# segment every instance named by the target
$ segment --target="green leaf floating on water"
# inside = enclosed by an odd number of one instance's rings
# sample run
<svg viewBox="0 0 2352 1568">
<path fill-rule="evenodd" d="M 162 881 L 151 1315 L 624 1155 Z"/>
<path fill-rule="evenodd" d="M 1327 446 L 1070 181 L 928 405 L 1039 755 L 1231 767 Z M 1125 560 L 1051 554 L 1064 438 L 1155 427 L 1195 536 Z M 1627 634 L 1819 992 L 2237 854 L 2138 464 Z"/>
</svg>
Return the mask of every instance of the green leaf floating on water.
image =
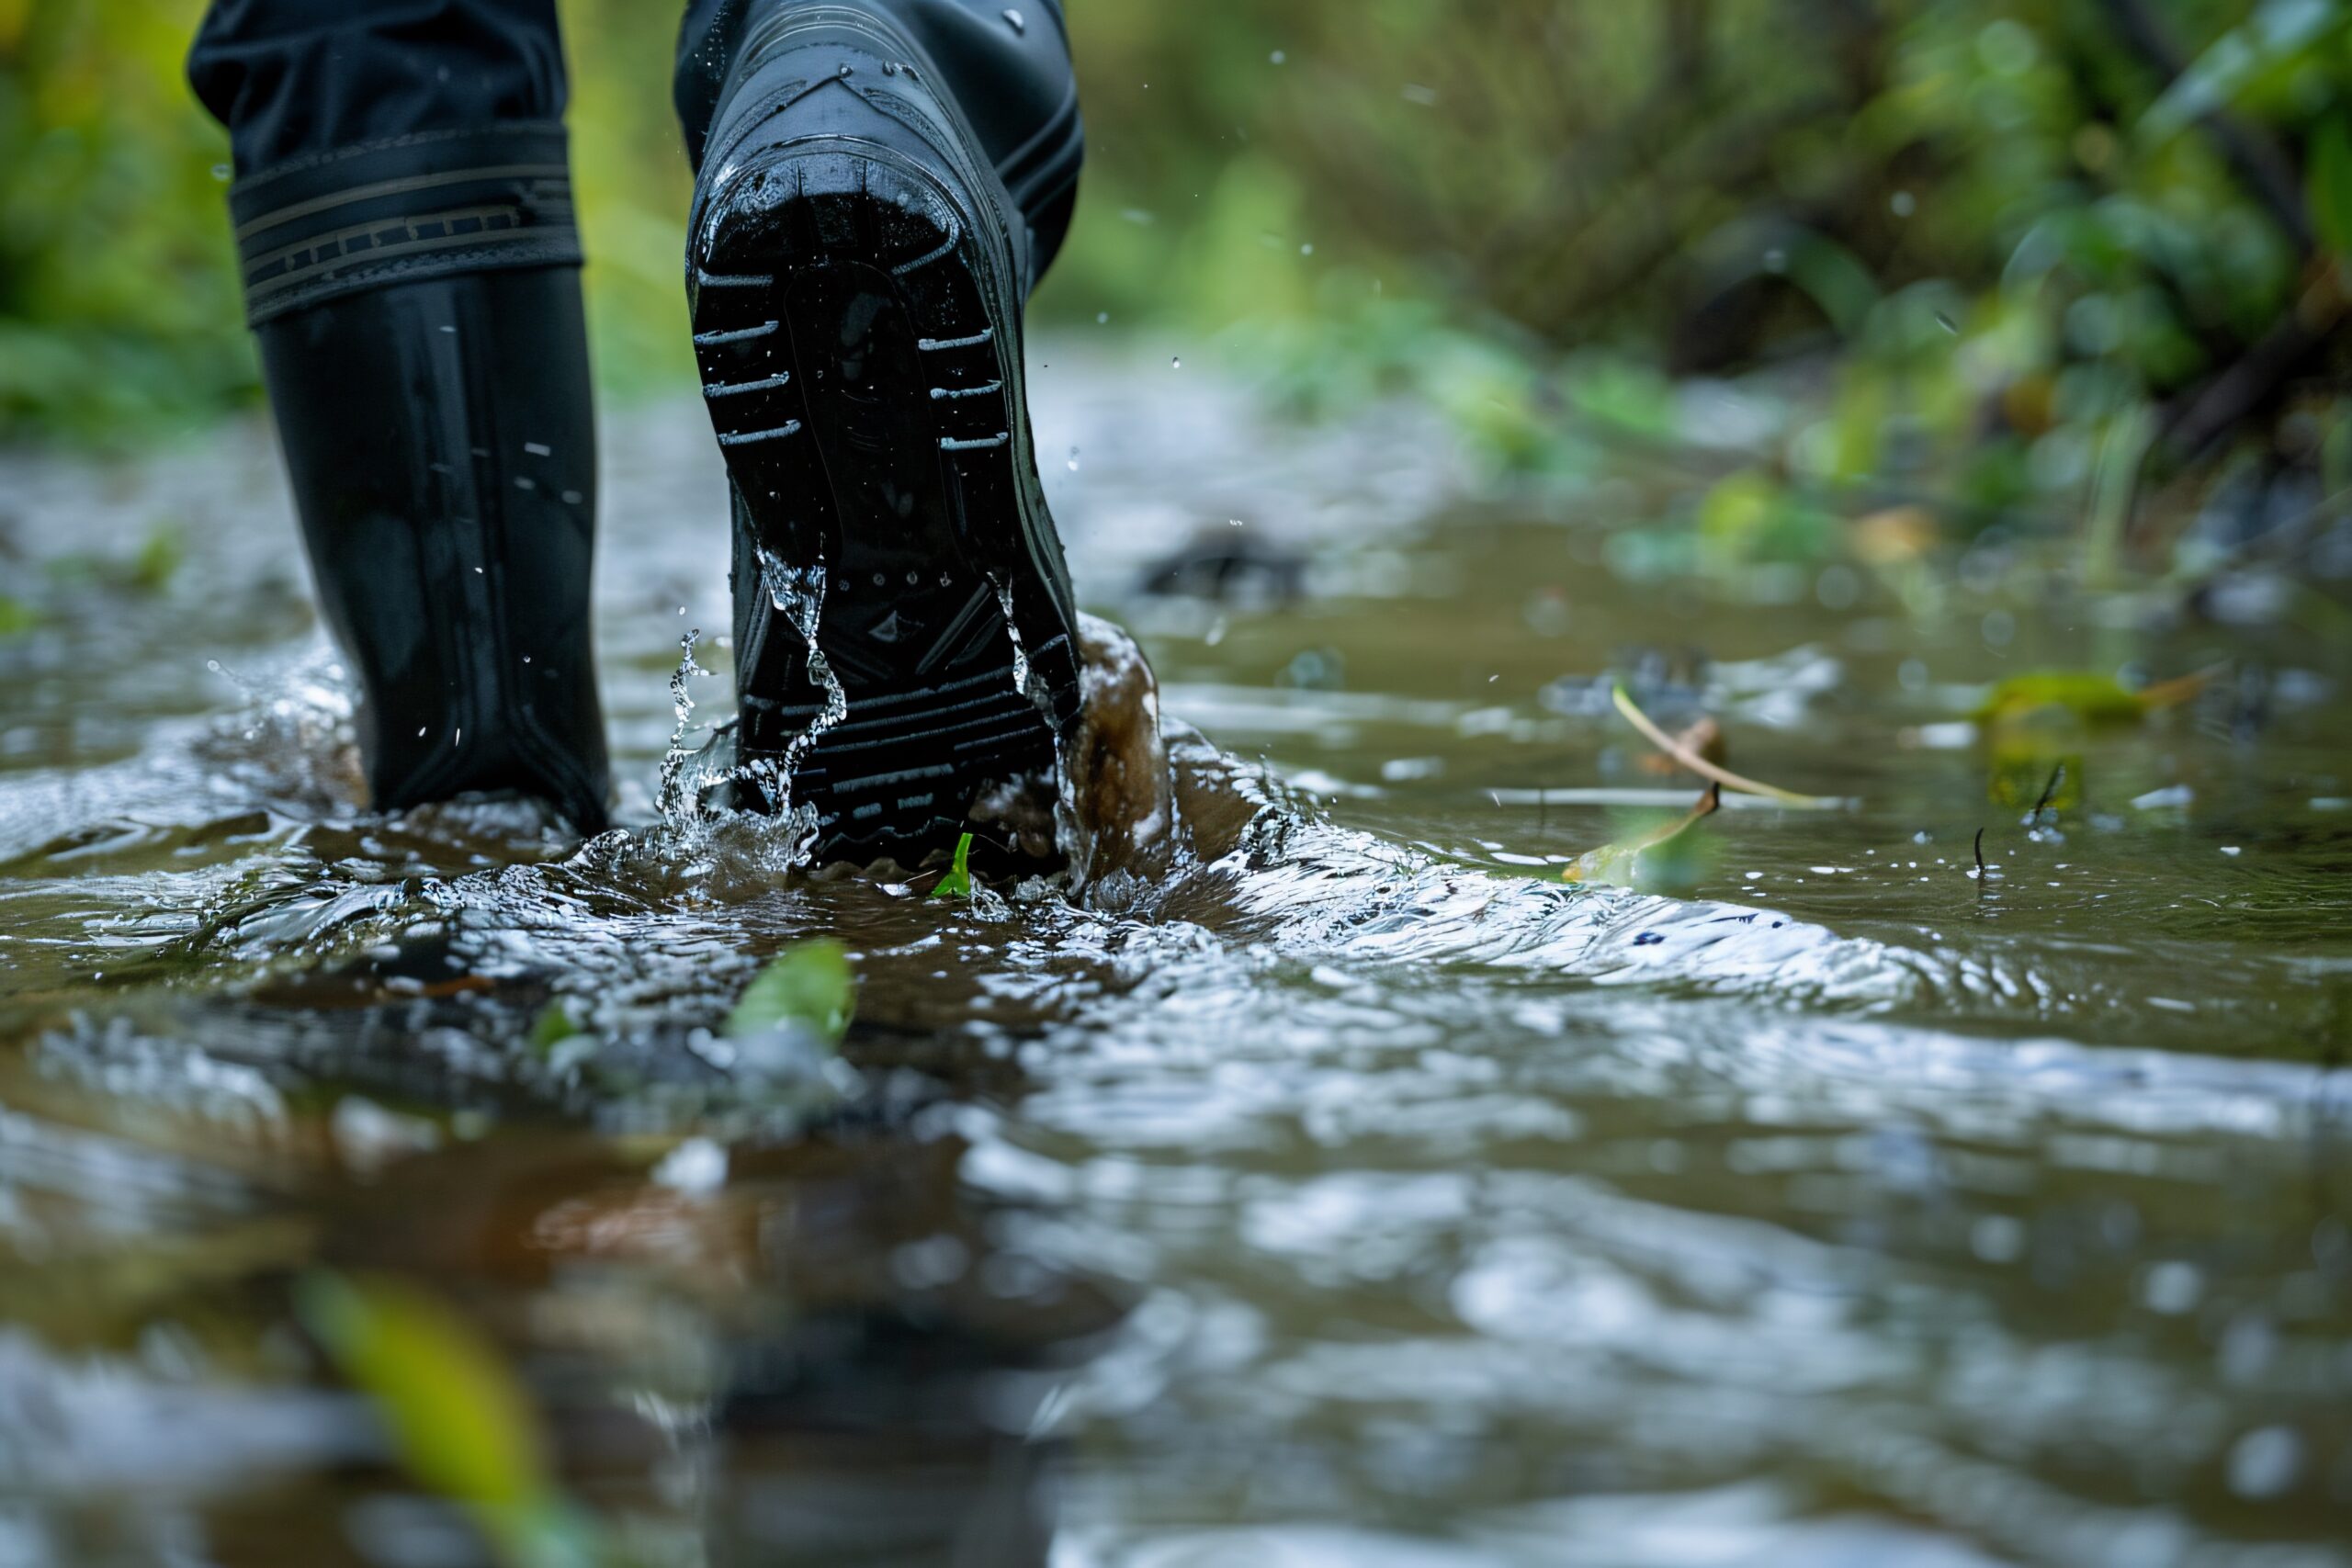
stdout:
<svg viewBox="0 0 2352 1568">
<path fill-rule="evenodd" d="M 1561 871 L 1562 880 L 1571 883 L 1634 886 L 1638 875 L 1640 858 L 1646 852 L 1663 847 L 1721 808 L 1723 784 L 1712 781 L 1708 791 L 1688 813 L 1641 834 L 1587 852 Z"/>
<path fill-rule="evenodd" d="M 844 946 L 831 938 L 820 938 L 800 942 L 774 957 L 747 988 L 727 1021 L 727 1034 L 738 1039 L 784 1026 L 797 1026 L 830 1043 L 837 1043 L 845 1032 L 854 1009 L 854 976 Z"/>
<path fill-rule="evenodd" d="M 967 831 L 960 836 L 950 867 L 928 896 L 932 898 L 972 897 L 973 886 L 968 868 L 968 856 L 974 836 Z"/>
<path fill-rule="evenodd" d="M 599 1560 L 593 1527 L 560 1493 L 553 1479 L 544 1438 L 531 1403 L 500 1356 L 474 1328 L 437 1298 L 399 1279 L 316 1271 L 299 1280 L 295 1303 L 301 1323 L 329 1353 L 347 1380 L 374 1404 L 406 1469 L 425 1487 L 467 1507 L 505 1568 L 584 1568 Z"/>
<path fill-rule="evenodd" d="M 2045 714 L 2069 716 L 2090 726 L 2118 726 L 2136 722 L 2150 713 L 2188 700 L 2211 680 L 2212 671 L 2200 672 L 2137 690 L 2127 688 L 2110 675 L 2083 671 L 2046 670 L 2022 673 L 2002 681 L 1973 716 L 1986 724 L 2002 725 Z"/>
</svg>

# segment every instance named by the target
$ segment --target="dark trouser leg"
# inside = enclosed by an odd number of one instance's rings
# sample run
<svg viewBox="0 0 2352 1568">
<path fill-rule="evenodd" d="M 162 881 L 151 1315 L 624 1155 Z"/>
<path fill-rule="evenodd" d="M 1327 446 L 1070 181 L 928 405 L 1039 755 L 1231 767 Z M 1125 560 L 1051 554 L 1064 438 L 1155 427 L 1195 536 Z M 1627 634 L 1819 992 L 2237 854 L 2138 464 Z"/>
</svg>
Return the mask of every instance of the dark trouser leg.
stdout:
<svg viewBox="0 0 2352 1568">
<path fill-rule="evenodd" d="M 594 484 L 594 429 L 562 114 L 565 89 L 552 0 L 214 0 L 188 62 L 197 94 L 230 130 L 238 176 L 231 193 L 248 306 L 322 609 L 363 689 L 357 729 L 376 806 L 392 809 L 473 790 L 515 789 L 549 797 L 583 829 L 602 825 L 608 778 L 588 625 Z"/>
</svg>

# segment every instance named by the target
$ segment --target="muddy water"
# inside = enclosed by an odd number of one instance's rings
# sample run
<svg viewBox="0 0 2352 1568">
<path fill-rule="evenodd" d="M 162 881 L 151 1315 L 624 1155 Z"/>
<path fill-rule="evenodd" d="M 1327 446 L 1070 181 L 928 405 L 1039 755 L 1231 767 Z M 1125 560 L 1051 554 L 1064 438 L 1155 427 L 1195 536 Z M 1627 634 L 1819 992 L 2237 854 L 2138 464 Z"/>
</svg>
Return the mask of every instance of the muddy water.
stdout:
<svg viewBox="0 0 2352 1568">
<path fill-rule="evenodd" d="M 316 1266 L 404 1275 L 461 1307 L 522 1373 L 614 1561 L 673 1563 L 2317 1564 L 2352 1562 L 2352 782 L 2346 642 L 2325 607 L 2278 584 L 2238 584 L 2216 624 L 2166 601 L 2053 594 L 2009 554 L 1708 589 L 1613 576 L 1610 531 L 1665 504 L 1655 473 L 1502 502 L 1408 410 L 1314 434 L 1272 429 L 1195 355 L 1183 375 L 1044 351 L 1039 438 L 1087 597 L 1138 631 L 1168 709 L 1231 756 L 1232 849 L 1082 907 L 1041 886 L 952 905 L 865 880 L 808 881 L 756 826 L 668 832 L 652 814 L 681 635 L 726 626 L 720 481 L 693 407 L 612 419 L 598 615 L 629 831 L 582 848 L 511 807 L 362 816 L 337 734 L 341 687 L 311 619 L 266 441 L 238 430 L 130 469 L 12 457 L 2 507 L 48 618 L 0 652 L 0 1564 L 458 1564 L 484 1560 L 461 1515 L 391 1463 L 382 1428 L 295 1324 L 293 1283 Z M 1993 680 L 2043 664 L 2177 674 L 2231 658 L 2237 671 L 2179 710 L 2075 742 L 2054 812 L 1991 802 L 1986 754 L 1952 726 Z M 1655 775 L 1593 677 L 1624 668 L 1662 721 L 1713 711 L 1741 772 L 1852 804 L 1820 813 L 1736 801 L 1652 862 L 1650 888 L 1566 887 L 1560 866 L 1691 801 L 1695 782 Z M 711 1032 L 765 955 L 816 932 L 850 944 L 863 985 L 843 1066 L 752 1070 Z M 61 555 L 123 561 L 167 522 L 187 557 L 159 592 Z M 591 1025 L 584 1045 L 528 1043 L 550 1001 Z M 688 682 L 697 725 L 726 708 L 724 674 Z"/>
</svg>

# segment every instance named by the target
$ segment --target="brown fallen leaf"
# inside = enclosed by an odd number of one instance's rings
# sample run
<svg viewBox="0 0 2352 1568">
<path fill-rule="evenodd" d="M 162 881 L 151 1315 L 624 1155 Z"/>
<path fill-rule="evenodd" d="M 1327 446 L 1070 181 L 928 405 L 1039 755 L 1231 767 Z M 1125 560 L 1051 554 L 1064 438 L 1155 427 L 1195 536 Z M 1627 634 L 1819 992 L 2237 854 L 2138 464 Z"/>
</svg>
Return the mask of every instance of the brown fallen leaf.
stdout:
<svg viewBox="0 0 2352 1568">
<path fill-rule="evenodd" d="M 1802 795 L 1744 777 L 1686 749 L 1659 728 L 1634 702 L 1621 682 L 1612 689 L 1612 699 L 1620 713 L 1647 739 L 1686 769 L 1729 789 L 1770 798 L 1795 808 L 1829 809 L 1843 804 L 1836 799 Z"/>
<path fill-rule="evenodd" d="M 1849 545 L 1857 558 L 1874 567 L 1890 567 L 1915 560 L 1933 551 L 1941 540 L 1941 527 L 1935 514 L 1917 504 L 1904 504 L 1875 511 L 1854 521 L 1850 525 Z"/>
<path fill-rule="evenodd" d="M 1673 739 L 1681 750 L 1720 766 L 1727 761 L 1727 745 L 1721 726 L 1713 716 L 1704 716 L 1674 735 Z M 1642 756 L 1637 764 L 1644 772 L 1660 776 L 1671 777 L 1688 771 L 1670 754 L 1652 753 Z"/>
</svg>

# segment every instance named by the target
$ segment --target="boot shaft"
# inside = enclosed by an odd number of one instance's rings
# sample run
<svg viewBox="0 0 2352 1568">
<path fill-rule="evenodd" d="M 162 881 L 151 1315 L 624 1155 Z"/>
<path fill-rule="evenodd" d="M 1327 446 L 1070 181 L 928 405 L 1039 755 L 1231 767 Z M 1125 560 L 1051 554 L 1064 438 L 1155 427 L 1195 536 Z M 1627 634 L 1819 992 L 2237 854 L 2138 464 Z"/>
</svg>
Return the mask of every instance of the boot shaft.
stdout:
<svg viewBox="0 0 2352 1568">
<path fill-rule="evenodd" d="M 398 808 L 472 790 L 515 790 L 548 797 L 586 830 L 603 824 L 608 779 L 589 626 L 596 459 L 577 273 L 545 268 L 477 273 L 368 289 L 270 318 L 256 335 L 320 606 L 360 686 L 357 733 L 375 807 Z"/>
</svg>

